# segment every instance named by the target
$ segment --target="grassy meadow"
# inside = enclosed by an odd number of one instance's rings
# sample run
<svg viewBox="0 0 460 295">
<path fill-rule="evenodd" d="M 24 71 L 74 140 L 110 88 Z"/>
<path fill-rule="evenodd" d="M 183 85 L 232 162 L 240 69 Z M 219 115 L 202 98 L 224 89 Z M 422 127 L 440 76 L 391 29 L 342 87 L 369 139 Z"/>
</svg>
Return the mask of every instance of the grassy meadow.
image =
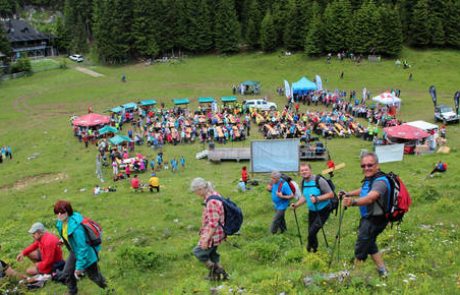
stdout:
<svg viewBox="0 0 460 295">
<path fill-rule="evenodd" d="M 391 88 L 401 88 L 402 106 L 399 119 L 433 121 L 433 105 L 427 89 L 436 84 L 439 102 L 453 106 L 453 95 L 460 87 L 460 51 L 414 51 L 405 49 L 402 55 L 413 67 L 406 70 L 394 65 L 394 59 L 372 64 L 365 61 L 360 64 L 335 59 L 327 65 L 324 58 L 315 60 L 297 54 L 288 57 L 253 53 L 227 57 L 219 56 L 189 57 L 181 62 L 148 65 L 136 64 L 120 67 L 100 66 L 87 61 L 81 65 L 104 75 L 98 79 L 75 70 L 75 64 L 66 60 L 67 69 L 58 69 L 37 73 L 32 76 L 0 83 L 0 145 L 11 145 L 14 158 L 0 163 L 0 258 L 24 272 L 29 262 L 16 263 L 15 256 L 33 240 L 27 232 L 32 223 L 40 221 L 55 232 L 52 206 L 58 198 L 72 201 L 74 209 L 98 221 L 105 228 L 100 267 L 117 294 L 210 294 L 210 288 L 219 286 L 221 294 L 235 294 L 240 290 L 245 294 L 321 294 L 325 293 L 358 294 L 458 294 L 460 286 L 459 245 L 460 221 L 459 204 L 460 174 L 458 149 L 460 145 L 460 126 L 456 124 L 447 126 L 447 140 L 452 153 L 404 157 L 404 161 L 380 165 L 382 170 L 399 172 L 412 195 L 413 206 L 400 227 L 388 228 L 379 238 L 378 243 L 390 272 L 389 278 L 380 279 L 371 260 L 352 272 L 351 278 L 343 283 L 321 281 L 319 274 L 339 271 L 350 266 L 359 218 L 357 207 L 349 209 L 344 214 L 340 252 L 341 260 L 328 268 L 329 253 L 321 236 L 319 252 L 313 255 L 299 245 L 293 212 L 286 212 L 288 231 L 285 235 L 271 235 L 268 230 L 273 213 L 271 199 L 264 187 L 269 178 L 266 174 L 252 175 L 262 183 L 247 193 L 236 192 L 236 183 L 242 166 L 250 163 L 225 162 L 217 164 L 195 159 L 195 154 L 205 147 L 200 143 L 163 147 L 165 161 L 183 155 L 186 159 L 186 169 L 175 174 L 168 170 L 158 172 L 162 186 L 161 193 L 131 193 L 128 182 L 116 182 L 117 192 L 93 196 L 92 189 L 98 182 L 95 173 L 96 147 L 86 149 L 73 135 L 69 120 L 70 116 L 85 114 L 89 105 L 98 113 L 121 104 L 152 98 L 172 108 L 171 98 L 189 97 L 192 101 L 191 108 L 196 108 L 197 97 L 231 95 L 231 86 L 247 79 L 262 81 L 262 95 L 282 106 L 285 101 L 274 91 L 286 81 L 297 81 L 303 74 L 312 80 L 316 74 L 321 75 L 325 89 L 356 90 L 360 98 L 363 86 L 374 96 Z M 199 176 L 212 181 L 224 196 L 229 196 L 241 206 L 245 215 L 245 221 L 240 236 L 232 236 L 219 248 L 223 264 L 232 278 L 223 284 L 203 280 L 207 272 L 190 251 L 197 244 L 201 217 L 201 200 L 189 191 L 190 180 Z M 362 178 L 358 157 L 361 149 L 372 149 L 370 143 L 353 137 L 348 139 L 335 138 L 326 142 L 335 163 L 346 163 L 346 168 L 337 172 L 334 181 L 338 189 L 350 190 L 358 187 Z M 440 177 L 426 178 L 434 164 L 440 159 L 448 163 L 449 171 Z M 64 294 L 65 286 L 50 282 L 34 294 Z M 79 283 L 80 294 L 106 294 L 87 279 Z M 329 243 L 333 243 L 339 219 L 332 215 L 325 227 Z M 304 244 L 306 239 L 307 211 L 300 207 L 299 216 Z M 156 152 L 145 146 L 135 148 L 149 157 L 156 156 Z M 250 140 L 243 142 L 227 143 L 226 147 L 250 147 Z M 312 162 L 314 173 L 326 168 L 325 162 Z M 306 288 L 301 280 L 306 276 L 314 276 L 314 283 Z M 111 167 L 104 170 L 106 185 L 111 185 Z M 262 138 L 253 124 L 250 139 Z M 0 281 L 0 294 L 4 288 L 10 282 Z M 148 181 L 149 173 L 140 176 L 142 182 Z M 120 81 L 122 74 L 127 76 L 127 84 Z M 413 81 L 408 80 L 409 73 L 413 73 Z M 338 79 L 343 70 L 345 79 Z M 302 113 L 308 106 L 301 106 Z"/>
</svg>

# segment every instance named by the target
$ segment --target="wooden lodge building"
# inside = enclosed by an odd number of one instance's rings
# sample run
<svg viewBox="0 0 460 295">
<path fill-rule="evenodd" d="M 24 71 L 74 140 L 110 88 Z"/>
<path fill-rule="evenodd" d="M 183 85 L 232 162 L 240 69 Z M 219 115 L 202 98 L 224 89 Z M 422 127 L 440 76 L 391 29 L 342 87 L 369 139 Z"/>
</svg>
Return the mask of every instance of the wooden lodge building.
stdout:
<svg viewBox="0 0 460 295">
<path fill-rule="evenodd" d="M 13 59 L 19 58 L 25 52 L 29 58 L 33 58 L 57 55 L 57 51 L 53 46 L 52 41 L 54 37 L 49 34 L 42 33 L 36 30 L 29 24 L 25 21 L 16 19 L 7 19 L 0 22 L 3 27 L 7 37 L 11 45 Z"/>
</svg>

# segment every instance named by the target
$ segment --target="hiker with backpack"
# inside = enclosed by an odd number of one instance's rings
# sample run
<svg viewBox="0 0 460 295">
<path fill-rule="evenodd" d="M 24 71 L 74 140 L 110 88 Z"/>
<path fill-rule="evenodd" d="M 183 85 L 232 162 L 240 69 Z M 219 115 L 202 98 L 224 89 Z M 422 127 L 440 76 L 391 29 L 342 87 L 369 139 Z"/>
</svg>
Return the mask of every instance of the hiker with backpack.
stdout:
<svg viewBox="0 0 460 295">
<path fill-rule="evenodd" d="M 334 197 L 334 193 L 327 180 L 321 176 L 312 174 L 311 165 L 307 163 L 302 163 L 300 166 L 300 173 L 302 177 L 301 187 L 302 191 L 302 195 L 296 203 L 291 204 L 291 206 L 294 210 L 303 204 L 307 202 L 308 214 L 308 235 L 307 252 L 317 252 L 318 246 L 318 242 L 317 233 L 322 229 L 328 218 L 332 210 L 332 203 L 331 201 Z M 325 237 L 326 246 L 327 245 L 327 241 Z"/>
<path fill-rule="evenodd" d="M 435 166 L 435 168 L 431 171 L 430 176 L 431 177 L 433 177 L 434 173 L 438 172 L 443 173 L 447 171 L 447 163 L 443 162 L 440 160 Z"/>
<path fill-rule="evenodd" d="M 294 194 L 288 182 L 281 178 L 282 174 L 278 171 L 271 171 L 271 181 L 267 186 L 267 190 L 271 193 L 271 197 L 274 205 L 275 213 L 270 228 L 270 232 L 275 235 L 277 232 L 284 233 L 287 229 L 285 218 L 285 212 L 289 205 L 290 199 L 294 198 Z"/>
<path fill-rule="evenodd" d="M 197 259 L 203 263 L 209 269 L 209 273 L 206 279 L 213 280 L 226 280 L 228 275 L 220 263 L 220 255 L 217 251 L 218 246 L 225 240 L 226 236 L 223 226 L 225 225 L 225 218 L 224 205 L 219 193 L 215 191 L 214 187 L 212 183 L 201 178 L 194 178 L 191 183 L 191 189 L 195 194 L 203 199 L 205 203 L 202 212 L 201 228 L 199 234 L 200 238 L 197 246 L 193 249 L 193 253 Z"/>
<path fill-rule="evenodd" d="M 369 254 L 377 267 L 378 272 L 380 276 L 386 277 L 388 273 L 381 254 L 378 249 L 376 242 L 378 236 L 386 227 L 389 221 L 386 216 L 386 210 L 383 208 L 388 208 L 391 191 L 389 179 L 380 170 L 377 154 L 369 152 L 370 153 L 363 153 L 361 157 L 361 166 L 365 177 L 361 188 L 348 192 L 340 192 L 344 197 L 342 203 L 344 207 L 356 206 L 360 207 L 361 218 L 358 230 L 358 235 L 355 247 L 355 265 L 364 262 L 367 258 Z M 351 198 L 356 196 L 360 198 Z"/>
<path fill-rule="evenodd" d="M 54 212 L 58 220 L 56 224 L 57 229 L 62 240 L 69 251 L 69 255 L 65 263 L 61 279 L 64 279 L 68 288 L 70 294 L 78 294 L 77 282 L 83 274 L 87 274 L 90 279 L 97 284 L 100 288 L 105 289 L 107 286 L 105 279 L 101 273 L 98 264 L 100 247 L 100 243 L 96 246 L 92 245 L 91 233 L 83 225 L 86 219 L 79 212 L 74 212 L 70 202 L 63 200 L 58 200 L 54 206 Z"/>
</svg>

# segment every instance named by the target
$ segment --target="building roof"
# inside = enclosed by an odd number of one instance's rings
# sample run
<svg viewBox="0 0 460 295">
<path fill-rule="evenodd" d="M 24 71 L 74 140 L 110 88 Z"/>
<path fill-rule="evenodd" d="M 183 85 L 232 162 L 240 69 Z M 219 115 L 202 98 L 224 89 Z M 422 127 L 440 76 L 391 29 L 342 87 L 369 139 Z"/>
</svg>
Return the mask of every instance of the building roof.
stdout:
<svg viewBox="0 0 460 295">
<path fill-rule="evenodd" d="M 31 25 L 26 22 L 22 20 L 14 19 L 10 19 L 8 20 L 2 21 L 2 24 L 6 33 L 7 37 L 10 42 L 30 41 L 39 40 L 50 40 L 50 35 L 40 32 L 34 29 Z"/>
</svg>

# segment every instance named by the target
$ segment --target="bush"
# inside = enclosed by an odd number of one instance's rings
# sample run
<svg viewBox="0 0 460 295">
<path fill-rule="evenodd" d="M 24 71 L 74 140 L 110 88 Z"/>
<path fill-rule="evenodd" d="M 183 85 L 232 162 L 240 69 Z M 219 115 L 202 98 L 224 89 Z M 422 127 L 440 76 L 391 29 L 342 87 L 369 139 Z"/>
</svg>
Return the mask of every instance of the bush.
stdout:
<svg viewBox="0 0 460 295">
<path fill-rule="evenodd" d="M 11 69 L 10 70 L 12 74 L 21 72 L 25 72 L 30 74 L 32 70 L 32 68 L 30 60 L 28 57 L 21 57 L 17 60 L 11 65 Z"/>
</svg>

